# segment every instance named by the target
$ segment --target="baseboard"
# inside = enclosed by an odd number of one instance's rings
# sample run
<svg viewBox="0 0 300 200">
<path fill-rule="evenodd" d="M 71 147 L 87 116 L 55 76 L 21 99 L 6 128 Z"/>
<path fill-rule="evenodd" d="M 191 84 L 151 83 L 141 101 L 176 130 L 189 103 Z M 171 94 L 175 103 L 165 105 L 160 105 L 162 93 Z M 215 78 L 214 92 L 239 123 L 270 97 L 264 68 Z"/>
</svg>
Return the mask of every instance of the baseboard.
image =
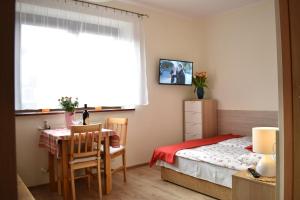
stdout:
<svg viewBox="0 0 300 200">
<path fill-rule="evenodd" d="M 126 168 L 130 170 L 131 169 L 135 169 L 136 168 L 145 166 L 149 165 L 148 161 L 147 163 L 143 163 L 129 166 Z"/>
</svg>

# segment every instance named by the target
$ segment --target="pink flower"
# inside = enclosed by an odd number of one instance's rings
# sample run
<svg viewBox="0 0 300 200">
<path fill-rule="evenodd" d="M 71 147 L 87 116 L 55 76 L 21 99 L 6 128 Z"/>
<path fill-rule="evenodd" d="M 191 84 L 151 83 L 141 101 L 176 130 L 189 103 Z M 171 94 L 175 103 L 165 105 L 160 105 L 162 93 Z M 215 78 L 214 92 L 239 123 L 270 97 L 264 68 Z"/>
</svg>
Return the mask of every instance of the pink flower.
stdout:
<svg viewBox="0 0 300 200">
<path fill-rule="evenodd" d="M 196 72 L 195 74 L 197 77 L 206 78 L 207 78 L 207 72 Z"/>
</svg>

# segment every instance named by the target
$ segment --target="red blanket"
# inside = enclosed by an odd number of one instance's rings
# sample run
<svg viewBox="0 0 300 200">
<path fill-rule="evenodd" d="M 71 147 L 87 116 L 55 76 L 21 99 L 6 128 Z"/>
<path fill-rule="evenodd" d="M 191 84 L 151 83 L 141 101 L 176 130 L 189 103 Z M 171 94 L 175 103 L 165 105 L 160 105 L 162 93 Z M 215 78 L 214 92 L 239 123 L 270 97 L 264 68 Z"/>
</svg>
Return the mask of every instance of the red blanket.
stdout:
<svg viewBox="0 0 300 200">
<path fill-rule="evenodd" d="M 199 147 L 209 145 L 215 144 L 222 141 L 234 138 L 242 137 L 239 135 L 228 134 L 226 135 L 222 135 L 210 138 L 192 140 L 177 144 L 168 146 L 159 147 L 155 149 L 151 160 L 149 164 L 151 168 L 152 167 L 154 163 L 155 164 L 157 160 L 162 160 L 170 164 L 173 164 L 175 160 L 175 156 L 176 152 L 183 149 L 187 149 Z"/>
</svg>

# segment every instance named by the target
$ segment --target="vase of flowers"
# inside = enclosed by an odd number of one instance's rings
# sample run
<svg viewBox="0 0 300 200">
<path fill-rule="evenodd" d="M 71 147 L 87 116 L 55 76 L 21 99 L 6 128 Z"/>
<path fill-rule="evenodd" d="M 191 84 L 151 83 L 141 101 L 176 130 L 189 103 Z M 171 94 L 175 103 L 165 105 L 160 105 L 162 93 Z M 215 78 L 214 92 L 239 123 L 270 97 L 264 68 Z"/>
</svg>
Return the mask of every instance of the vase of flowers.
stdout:
<svg viewBox="0 0 300 200">
<path fill-rule="evenodd" d="M 75 114 L 75 110 L 78 106 L 79 102 L 78 103 L 78 98 L 75 98 L 73 101 L 72 97 L 60 97 L 62 98 L 58 99 L 60 105 L 65 112 L 65 117 L 66 127 L 69 129 L 73 123 L 74 118 Z"/>
<path fill-rule="evenodd" d="M 192 82 L 195 87 L 194 91 L 197 95 L 198 99 L 203 99 L 204 97 L 204 88 L 208 87 L 207 86 L 207 82 L 206 84 L 207 78 L 207 73 L 205 72 L 196 72 L 196 73 L 192 78 Z"/>
</svg>

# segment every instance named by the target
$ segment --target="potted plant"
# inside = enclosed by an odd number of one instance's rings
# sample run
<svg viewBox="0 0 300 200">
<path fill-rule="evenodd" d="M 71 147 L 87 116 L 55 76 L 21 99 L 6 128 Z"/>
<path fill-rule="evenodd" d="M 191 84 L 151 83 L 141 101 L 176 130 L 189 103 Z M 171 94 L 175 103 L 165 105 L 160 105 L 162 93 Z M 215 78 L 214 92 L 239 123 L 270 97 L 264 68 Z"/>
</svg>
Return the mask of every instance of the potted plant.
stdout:
<svg viewBox="0 0 300 200">
<path fill-rule="evenodd" d="M 65 119 L 67 128 L 70 128 L 73 123 L 74 117 L 75 108 L 77 108 L 79 103 L 78 100 L 78 98 L 75 98 L 75 100 L 72 100 L 72 97 L 60 97 L 62 98 L 58 99 L 60 105 L 65 112 Z"/>
<path fill-rule="evenodd" d="M 192 78 L 192 82 L 195 87 L 194 92 L 196 92 L 198 99 L 203 99 L 204 95 L 204 88 L 207 87 L 208 87 L 206 82 L 207 80 L 207 72 L 196 72 L 194 76 Z"/>
</svg>

